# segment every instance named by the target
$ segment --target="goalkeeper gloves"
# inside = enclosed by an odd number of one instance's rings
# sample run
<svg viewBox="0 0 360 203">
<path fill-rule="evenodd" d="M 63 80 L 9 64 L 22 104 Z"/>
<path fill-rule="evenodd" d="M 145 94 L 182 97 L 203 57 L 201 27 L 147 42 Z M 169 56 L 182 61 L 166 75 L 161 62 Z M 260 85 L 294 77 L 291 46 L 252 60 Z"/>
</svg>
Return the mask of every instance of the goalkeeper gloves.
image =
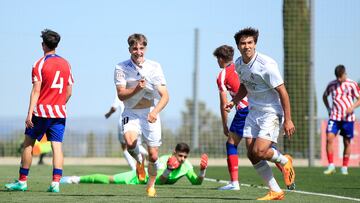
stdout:
<svg viewBox="0 0 360 203">
<path fill-rule="evenodd" d="M 202 154 L 201 159 L 200 166 L 200 170 L 205 170 L 207 168 L 208 164 L 208 158 L 207 154 Z"/>
<path fill-rule="evenodd" d="M 167 163 L 167 167 L 169 170 L 173 170 L 179 168 L 180 164 L 180 163 L 175 156 L 171 156 L 168 160 Z"/>
<path fill-rule="evenodd" d="M 206 169 L 208 165 L 208 158 L 207 154 L 202 154 L 201 158 L 200 167 L 200 172 L 199 177 L 200 177 L 204 178 L 206 173 Z"/>
</svg>

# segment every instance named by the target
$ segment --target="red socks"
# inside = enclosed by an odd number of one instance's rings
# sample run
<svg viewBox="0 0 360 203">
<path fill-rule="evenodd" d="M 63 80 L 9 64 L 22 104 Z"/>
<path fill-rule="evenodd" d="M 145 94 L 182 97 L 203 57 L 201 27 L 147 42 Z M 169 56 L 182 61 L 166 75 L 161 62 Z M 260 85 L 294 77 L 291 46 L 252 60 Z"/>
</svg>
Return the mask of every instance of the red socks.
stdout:
<svg viewBox="0 0 360 203">
<path fill-rule="evenodd" d="M 333 163 L 333 153 L 331 153 L 327 152 L 328 163 L 331 164 Z"/>
<path fill-rule="evenodd" d="M 343 167 L 348 167 L 349 159 L 350 158 L 349 155 L 344 155 L 343 160 Z"/>
<path fill-rule="evenodd" d="M 238 156 L 237 154 L 235 155 L 228 155 L 227 163 L 231 181 L 238 181 Z"/>
</svg>

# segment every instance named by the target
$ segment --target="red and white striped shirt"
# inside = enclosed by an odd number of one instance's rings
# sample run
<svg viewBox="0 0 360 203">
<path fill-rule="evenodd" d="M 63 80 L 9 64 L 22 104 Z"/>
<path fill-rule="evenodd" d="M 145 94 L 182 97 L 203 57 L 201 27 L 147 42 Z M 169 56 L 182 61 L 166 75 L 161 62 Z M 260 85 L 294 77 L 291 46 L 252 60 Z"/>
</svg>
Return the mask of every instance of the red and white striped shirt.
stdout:
<svg viewBox="0 0 360 203">
<path fill-rule="evenodd" d="M 220 92 L 227 91 L 228 91 L 232 98 L 236 95 L 240 86 L 240 83 L 238 75 L 235 71 L 235 66 L 232 62 L 230 65 L 223 69 L 222 70 L 219 74 L 217 78 L 217 82 L 218 88 Z M 237 108 L 237 109 L 244 108 L 248 106 L 248 102 L 247 97 L 245 97 L 238 103 Z"/>
<path fill-rule="evenodd" d="M 66 100 L 67 86 L 72 85 L 74 81 L 72 76 L 70 64 L 66 60 L 59 56 L 54 54 L 50 54 L 43 57 L 38 60 L 34 65 L 32 71 L 32 83 L 39 81 L 41 82 L 41 86 L 40 95 L 35 108 L 33 114 L 38 117 L 49 118 L 66 118 Z"/>
<path fill-rule="evenodd" d="M 331 81 L 328 85 L 324 93 L 326 96 L 331 95 L 332 99 L 332 104 L 331 108 L 330 119 L 338 121 L 355 121 L 355 115 L 354 113 L 348 114 L 346 114 L 346 110 L 353 105 L 354 101 L 355 98 L 359 100 L 360 93 L 360 89 L 357 83 L 349 79 L 346 79 L 346 81 L 341 83 L 337 80 Z"/>
</svg>

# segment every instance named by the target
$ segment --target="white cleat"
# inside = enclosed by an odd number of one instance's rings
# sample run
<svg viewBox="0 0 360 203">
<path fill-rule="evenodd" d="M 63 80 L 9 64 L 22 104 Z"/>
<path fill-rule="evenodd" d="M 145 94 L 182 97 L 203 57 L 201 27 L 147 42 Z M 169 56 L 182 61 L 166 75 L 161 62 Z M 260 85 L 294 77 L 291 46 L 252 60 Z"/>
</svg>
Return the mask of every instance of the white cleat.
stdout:
<svg viewBox="0 0 360 203">
<path fill-rule="evenodd" d="M 240 188 L 239 184 L 235 184 L 229 183 L 229 184 L 222 187 L 218 188 L 218 190 L 240 190 Z"/>
<path fill-rule="evenodd" d="M 63 184 L 78 184 L 80 181 L 80 177 L 78 176 L 64 176 L 60 179 L 60 183 Z"/>
<path fill-rule="evenodd" d="M 335 167 L 331 166 L 329 166 L 323 173 L 326 175 L 331 175 L 336 173 Z"/>
<path fill-rule="evenodd" d="M 348 175 L 349 174 L 347 168 L 348 167 L 342 167 L 341 170 L 341 174 L 344 175 Z"/>
</svg>

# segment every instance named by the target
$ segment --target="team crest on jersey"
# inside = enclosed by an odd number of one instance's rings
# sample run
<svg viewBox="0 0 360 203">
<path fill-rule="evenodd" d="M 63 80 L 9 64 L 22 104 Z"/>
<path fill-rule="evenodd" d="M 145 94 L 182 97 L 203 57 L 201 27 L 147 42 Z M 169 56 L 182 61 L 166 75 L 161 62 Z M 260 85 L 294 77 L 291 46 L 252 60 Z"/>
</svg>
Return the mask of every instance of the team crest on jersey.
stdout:
<svg viewBox="0 0 360 203">
<path fill-rule="evenodd" d="M 117 80 L 121 80 L 120 79 L 125 77 L 124 73 L 122 71 L 118 70 L 116 72 L 116 76 Z"/>
</svg>

